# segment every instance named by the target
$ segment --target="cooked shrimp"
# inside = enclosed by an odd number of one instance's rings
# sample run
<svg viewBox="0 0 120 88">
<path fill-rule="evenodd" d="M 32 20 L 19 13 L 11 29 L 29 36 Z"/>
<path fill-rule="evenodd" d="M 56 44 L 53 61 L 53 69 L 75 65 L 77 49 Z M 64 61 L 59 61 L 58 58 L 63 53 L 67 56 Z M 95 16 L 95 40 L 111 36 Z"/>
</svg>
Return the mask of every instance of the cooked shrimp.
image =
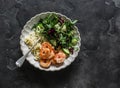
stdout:
<svg viewBox="0 0 120 88">
<path fill-rule="evenodd" d="M 56 63 L 57 62 L 53 59 L 51 59 L 51 64 L 55 65 Z"/>
<path fill-rule="evenodd" d="M 66 53 L 65 55 L 61 50 L 60 52 L 56 54 L 54 58 L 55 62 L 61 64 L 59 63 L 63 63 L 66 57 Z"/>
<path fill-rule="evenodd" d="M 43 48 L 49 48 L 51 51 L 53 49 L 52 45 L 48 42 L 43 42 L 42 45 Z"/>
<path fill-rule="evenodd" d="M 51 60 L 47 59 L 40 59 L 40 66 L 45 67 L 43 68 L 48 68 L 51 64 Z"/>
<path fill-rule="evenodd" d="M 48 42 L 44 42 L 43 41 L 42 46 L 40 50 L 40 57 L 44 59 L 50 59 L 54 57 L 55 55 L 54 51 L 55 51 L 51 44 Z M 44 50 L 44 48 L 45 48 L 45 49 Z"/>
<path fill-rule="evenodd" d="M 54 51 L 52 50 L 50 54 L 49 59 L 53 58 L 55 55 Z"/>
<path fill-rule="evenodd" d="M 46 48 L 41 48 L 40 51 L 40 58 L 45 59 L 49 59 L 50 53 L 51 55 L 50 49 Z"/>
</svg>

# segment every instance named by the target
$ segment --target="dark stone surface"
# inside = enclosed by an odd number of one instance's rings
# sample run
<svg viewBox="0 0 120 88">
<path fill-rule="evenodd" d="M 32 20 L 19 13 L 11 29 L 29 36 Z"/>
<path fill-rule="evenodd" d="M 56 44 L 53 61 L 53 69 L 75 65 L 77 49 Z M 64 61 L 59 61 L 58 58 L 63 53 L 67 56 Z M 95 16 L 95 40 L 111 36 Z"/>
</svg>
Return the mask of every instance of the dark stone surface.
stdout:
<svg viewBox="0 0 120 88">
<path fill-rule="evenodd" d="M 120 33 L 120 0 L 64 0 L 0 0 L 0 88 L 120 88 Z M 22 68 L 15 68 L 14 63 L 18 58 L 22 56 L 22 54 L 20 50 L 19 39 L 20 33 L 25 23 L 34 15 L 46 11 L 55 11 L 64 14 L 72 19 L 77 19 L 79 20 L 77 24 L 78 27 L 81 34 L 82 42 L 81 51 L 80 51 L 78 56 L 74 62 L 68 67 L 58 72 L 47 72 L 41 71 L 37 69 L 32 66 L 26 61 L 23 66 Z"/>
</svg>

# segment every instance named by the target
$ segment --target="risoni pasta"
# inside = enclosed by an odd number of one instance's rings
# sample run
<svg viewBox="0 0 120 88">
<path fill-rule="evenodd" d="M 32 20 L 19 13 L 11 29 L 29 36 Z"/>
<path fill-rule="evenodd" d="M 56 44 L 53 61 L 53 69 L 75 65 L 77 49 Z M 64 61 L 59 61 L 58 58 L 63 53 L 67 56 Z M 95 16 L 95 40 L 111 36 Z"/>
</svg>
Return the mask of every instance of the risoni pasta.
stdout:
<svg viewBox="0 0 120 88">
<path fill-rule="evenodd" d="M 36 36 L 35 32 L 31 32 L 33 33 L 29 33 L 31 34 L 25 38 L 25 43 L 30 49 L 32 47 L 37 40 L 38 38 L 38 36 Z M 40 48 L 41 44 L 39 41 L 32 50 L 31 53 L 36 57 L 33 59 L 37 60 L 41 59 L 39 57 Z"/>
</svg>

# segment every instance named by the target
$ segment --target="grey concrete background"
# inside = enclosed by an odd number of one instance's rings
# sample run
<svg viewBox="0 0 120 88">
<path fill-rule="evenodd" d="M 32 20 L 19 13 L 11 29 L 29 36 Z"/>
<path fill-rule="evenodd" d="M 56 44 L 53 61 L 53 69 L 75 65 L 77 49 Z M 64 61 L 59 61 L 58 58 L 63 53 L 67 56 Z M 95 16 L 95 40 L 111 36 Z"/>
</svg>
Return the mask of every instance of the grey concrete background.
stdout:
<svg viewBox="0 0 120 88">
<path fill-rule="evenodd" d="M 120 0 L 64 0 L 0 0 L 0 88 L 120 88 L 120 7 Z M 78 56 L 74 62 L 68 67 L 58 72 L 47 72 L 41 71 L 37 69 L 32 66 L 26 61 L 23 66 L 22 68 L 15 68 L 14 63 L 18 58 L 22 56 L 22 54 L 20 50 L 19 39 L 20 34 L 23 27 L 26 22 L 32 17 L 37 14 L 46 11 L 54 11 L 59 12 L 67 16 L 72 19 L 77 19 L 79 20 L 77 24 L 78 27 L 81 34 L 82 42 L 81 51 L 80 51 Z"/>
</svg>

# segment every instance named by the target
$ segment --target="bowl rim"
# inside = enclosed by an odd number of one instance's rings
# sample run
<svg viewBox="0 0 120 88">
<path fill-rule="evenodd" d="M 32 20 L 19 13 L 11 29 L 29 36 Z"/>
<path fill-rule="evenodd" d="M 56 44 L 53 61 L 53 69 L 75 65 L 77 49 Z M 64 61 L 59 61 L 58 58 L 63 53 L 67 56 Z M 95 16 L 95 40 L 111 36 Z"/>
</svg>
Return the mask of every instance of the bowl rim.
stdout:
<svg viewBox="0 0 120 88">
<path fill-rule="evenodd" d="M 53 13 L 61 16 L 65 18 L 66 19 L 71 21 L 71 19 L 67 17 L 67 16 L 57 12 L 46 11 L 48 12 L 42 12 L 35 15 L 28 20 L 23 27 L 21 32 L 20 39 L 20 48 L 22 52 L 23 56 L 24 55 L 23 51 L 24 51 L 22 48 L 22 35 L 25 30 L 26 25 L 32 21 L 30 20 L 32 20 L 38 16 L 43 15 L 41 14 L 45 15 L 43 14 L 48 14 Z M 29 63 L 36 68 L 40 69 L 38 70 L 51 71 L 58 71 L 63 69 L 70 65 L 75 59 L 77 57 L 80 50 L 81 44 L 81 39 L 80 32 L 79 32 L 77 27 L 75 24 L 74 26 L 78 34 L 79 39 L 78 44 L 79 42 L 78 46 L 79 48 L 77 52 L 77 53 L 74 58 L 69 64 L 64 66 L 65 67 L 60 68 L 59 67 L 60 67 L 62 66 L 57 67 L 59 68 L 59 69 L 51 70 L 48 68 L 49 69 L 45 68 L 42 68 L 42 69 L 38 67 L 37 67 L 33 64 L 31 63 L 29 59 L 27 59 L 29 57 L 26 57 L 26 59 Z"/>
</svg>

